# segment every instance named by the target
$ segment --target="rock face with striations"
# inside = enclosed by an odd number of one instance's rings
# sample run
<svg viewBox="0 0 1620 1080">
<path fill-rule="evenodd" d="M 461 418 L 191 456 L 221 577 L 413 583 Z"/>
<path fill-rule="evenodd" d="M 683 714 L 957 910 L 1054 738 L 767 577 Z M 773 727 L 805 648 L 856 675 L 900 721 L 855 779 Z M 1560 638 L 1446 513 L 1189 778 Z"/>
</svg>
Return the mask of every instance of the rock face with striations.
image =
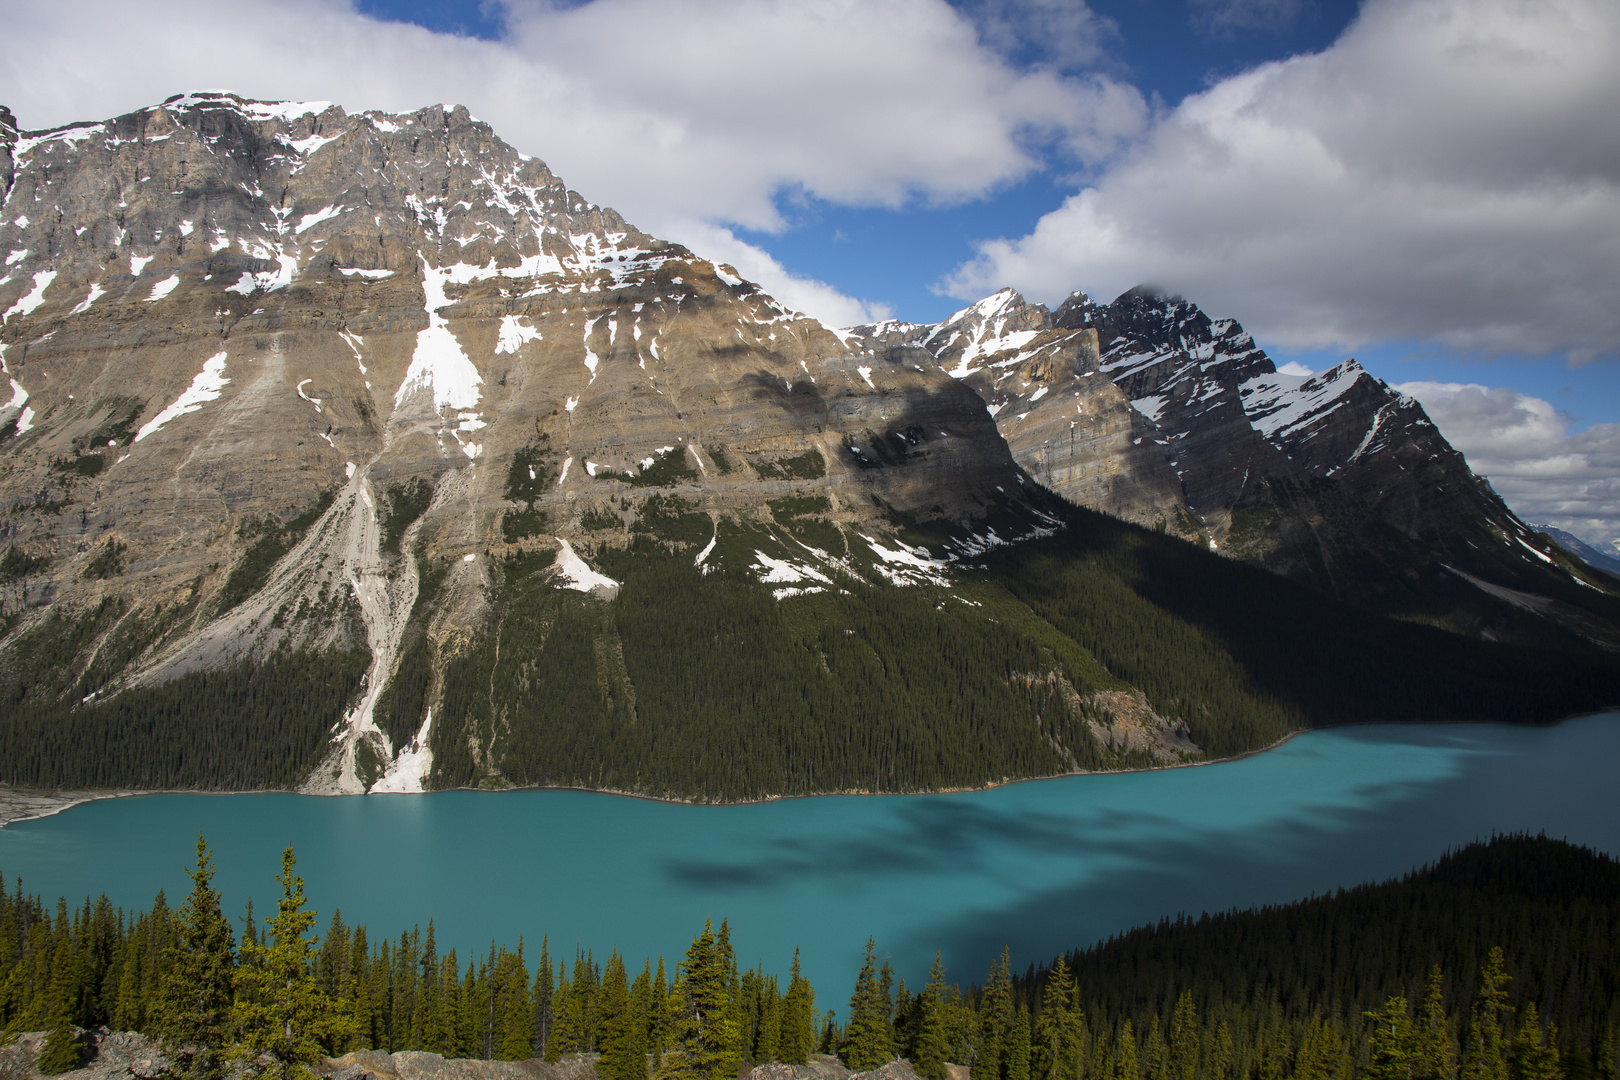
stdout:
<svg viewBox="0 0 1620 1080">
<path fill-rule="evenodd" d="M 313 787 L 359 791 L 354 752 L 361 743 L 396 772 L 395 786 L 421 786 L 402 746 L 373 722 L 375 700 L 392 676 L 425 565 L 435 568 L 435 639 L 464 640 L 477 628 L 498 559 L 555 551 L 559 584 L 612 593 L 572 545 L 618 542 L 652 493 L 712 518 L 768 516 L 767 502 L 794 497 L 863 545 L 861 552 L 777 552 L 754 567 L 763 580 L 819 590 L 830 574 L 905 574 L 908 554 L 883 540 L 896 516 L 966 526 L 989 513 L 1025 513 L 1022 476 L 976 395 L 938 370 L 888 359 L 782 306 L 731 270 L 650 236 L 571 191 L 540 161 L 520 154 L 462 108 L 430 107 L 409 115 L 350 113 L 326 103 L 263 103 L 215 93 L 184 96 L 104 122 L 23 134 L 1 112 L 0 359 L 11 396 L 0 412 L 0 535 L 9 625 L 116 601 L 120 625 L 147 627 L 95 695 L 292 648 L 370 650 L 366 683 Z"/>
<path fill-rule="evenodd" d="M 1282 374 L 1236 321 L 1213 320 L 1189 302 L 1139 287 L 1104 305 L 1077 292 L 1053 312 L 1006 289 L 931 326 L 888 323 L 854 329 L 875 348 L 903 355 L 918 347 L 983 397 L 1018 461 L 1039 481 L 1076 503 L 1172 532 L 1303 581 L 1333 596 L 1375 608 L 1398 609 L 1414 594 L 1446 590 L 1472 578 L 1532 589 L 1553 557 L 1550 546 L 1514 515 L 1443 437 L 1416 401 L 1391 389 L 1351 360 L 1311 376 Z"/>
</svg>

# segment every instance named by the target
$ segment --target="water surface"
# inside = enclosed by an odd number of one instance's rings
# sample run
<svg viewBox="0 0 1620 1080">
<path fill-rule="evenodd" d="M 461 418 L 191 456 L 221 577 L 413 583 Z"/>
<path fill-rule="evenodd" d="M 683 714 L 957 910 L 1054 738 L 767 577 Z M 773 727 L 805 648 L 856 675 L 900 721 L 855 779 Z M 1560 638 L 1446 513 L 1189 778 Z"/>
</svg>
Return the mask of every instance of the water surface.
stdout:
<svg viewBox="0 0 1620 1080">
<path fill-rule="evenodd" d="M 280 850 L 291 841 L 322 928 L 336 905 L 348 920 L 390 935 L 433 917 L 440 948 L 478 949 L 524 937 L 531 962 L 544 932 L 554 957 L 580 946 L 675 960 L 707 918 L 730 918 L 740 961 L 783 973 L 797 944 L 822 1007 L 844 1009 L 866 937 L 873 936 L 910 983 L 921 979 L 937 947 L 956 980 L 979 980 L 1005 944 L 1018 967 L 1163 916 L 1278 902 L 1399 874 L 1493 831 L 1539 831 L 1620 854 L 1620 713 L 1540 729 L 1492 725 L 1379 725 L 1310 733 L 1252 758 L 1195 768 L 1055 779 L 968 793 L 909 797 L 826 797 L 741 806 L 700 807 L 573 791 L 449 792 L 423 796 L 163 795 L 100 801 L 0 829 L 0 871 L 51 900 L 105 894 L 124 907 L 148 907 L 159 887 L 180 903 L 198 831 L 216 850 L 228 911 L 239 912 L 250 894 L 260 910 L 273 909 Z"/>
</svg>

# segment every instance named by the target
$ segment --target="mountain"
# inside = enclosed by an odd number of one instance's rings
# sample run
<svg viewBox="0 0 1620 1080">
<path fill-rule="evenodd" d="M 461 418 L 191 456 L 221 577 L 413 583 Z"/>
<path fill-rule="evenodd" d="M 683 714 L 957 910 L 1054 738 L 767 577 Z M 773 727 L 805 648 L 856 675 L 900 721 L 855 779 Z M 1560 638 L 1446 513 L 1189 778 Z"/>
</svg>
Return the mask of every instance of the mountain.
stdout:
<svg viewBox="0 0 1620 1080">
<path fill-rule="evenodd" d="M 825 328 L 719 266 L 595 206 L 457 106 L 397 115 L 200 92 L 101 122 L 24 133 L 4 113 L 0 364 L 12 395 L 0 414 L 0 780 L 42 787 L 290 787 L 327 792 L 547 783 L 702 798 L 979 785 L 1010 777 L 1157 764 L 1243 751 L 1342 716 L 1546 718 L 1620 698 L 1609 660 L 1574 633 L 1549 639 L 1563 655 L 1493 651 L 1418 627 L 1380 628 L 1241 566 L 1074 509 L 1020 468 L 973 382 L 951 377 L 927 350 Z M 1455 655 L 1445 678 L 1378 697 L 1343 692 L 1344 671 L 1321 669 L 1307 685 L 1273 663 L 1295 648 L 1336 651 L 1346 665 L 1403 664 L 1408 652 Z M 1279 649 L 1259 643 L 1300 615 L 1323 628 Z M 1175 493 L 1141 456 L 1143 506 Z M 1165 608 L 1163 583 L 1196 579 L 1184 611 Z M 1493 599 L 1504 637 L 1535 617 Z M 1243 624 L 1216 630 L 1229 599 L 1245 595 Z M 1141 409 L 1116 401 L 1115 419 L 1138 426 Z M 1042 332 L 1096 342 L 1097 334 L 1055 325 Z"/>
<path fill-rule="evenodd" d="M 1612 584 L 1560 550 L 1517 517 L 1439 432 L 1418 403 L 1366 372 L 1352 359 L 1316 375 L 1283 374 L 1236 320 L 1211 318 L 1190 302 L 1141 286 L 1104 305 L 1076 292 L 1054 312 L 1005 289 L 933 325 L 886 323 L 853 329 L 875 351 L 898 357 L 926 352 L 946 372 L 981 394 L 1018 461 L 1042 484 L 1076 503 L 1167 532 L 1293 578 L 1336 598 L 1377 611 L 1440 622 L 1467 633 L 1537 635 L 1535 627 L 1501 625 L 1500 602 L 1514 604 L 1614 645 Z"/>
<path fill-rule="evenodd" d="M 1605 553 L 1566 531 L 1546 524 L 1531 525 L 1531 527 L 1551 538 L 1555 543 L 1590 566 L 1612 575 L 1620 575 L 1620 558 Z"/>
</svg>

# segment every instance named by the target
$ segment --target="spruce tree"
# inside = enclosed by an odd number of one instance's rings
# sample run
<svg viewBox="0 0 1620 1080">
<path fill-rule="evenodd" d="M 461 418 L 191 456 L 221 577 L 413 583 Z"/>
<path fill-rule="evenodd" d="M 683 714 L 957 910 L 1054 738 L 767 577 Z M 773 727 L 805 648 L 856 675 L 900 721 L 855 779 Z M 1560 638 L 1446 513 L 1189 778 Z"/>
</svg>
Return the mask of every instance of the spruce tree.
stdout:
<svg viewBox="0 0 1620 1080">
<path fill-rule="evenodd" d="M 636 1042 L 636 1053 L 640 1056 L 636 1064 L 640 1070 L 636 1075 L 641 1080 L 649 1070 L 648 1055 L 656 1055 L 654 1021 L 655 1013 L 661 1013 L 661 1002 L 656 999 L 653 988 L 653 977 L 649 960 L 644 960 L 643 971 L 636 977 L 631 987 L 632 1034 Z"/>
<path fill-rule="evenodd" d="M 782 1026 L 782 1001 L 775 976 L 760 977 L 758 1023 L 752 1059 L 757 1063 L 773 1062 L 779 1060 L 779 1043 Z"/>
<path fill-rule="evenodd" d="M 791 1064 L 807 1064 L 809 1055 L 816 1047 L 814 990 L 801 974 L 799 949 L 796 947 L 790 969 L 790 982 L 782 1008 L 782 1033 L 779 1040 L 778 1053 L 781 1061 Z"/>
<path fill-rule="evenodd" d="M 1534 1002 L 1526 1002 L 1512 1043 L 1514 1080 L 1564 1080 L 1556 1040 L 1556 1029 L 1552 1030 L 1550 1038 L 1544 1038 L 1537 1007 Z"/>
<path fill-rule="evenodd" d="M 1178 999 L 1172 1016 L 1168 1054 L 1168 1080 L 1197 1080 L 1200 1051 L 1200 1026 L 1196 1007 L 1190 990 L 1184 990 Z"/>
<path fill-rule="evenodd" d="M 940 952 L 936 949 L 936 955 L 930 967 L 929 979 L 921 995 L 916 1044 L 913 1060 L 915 1071 L 926 1080 L 946 1080 L 947 1028 L 944 975 L 945 971 Z"/>
<path fill-rule="evenodd" d="M 545 1057 L 552 1021 L 552 975 L 548 937 L 543 936 L 541 950 L 535 973 L 532 996 L 534 1013 L 532 1025 L 531 1048 L 532 1057 Z"/>
<path fill-rule="evenodd" d="M 564 1055 L 576 1052 L 577 1048 L 575 1034 L 571 1029 L 569 1003 L 571 999 L 571 990 L 566 974 L 564 963 L 559 959 L 553 997 L 553 1018 L 544 1055 L 546 1061 L 554 1063 Z"/>
<path fill-rule="evenodd" d="M 49 1075 L 59 1074 L 79 1068 L 87 1054 L 82 1032 L 72 1025 L 65 1015 L 59 1013 L 54 1019 L 48 1029 L 37 1064 L 39 1072 Z"/>
<path fill-rule="evenodd" d="M 276 1080 L 310 1080 L 314 1075 L 309 1067 L 321 1058 L 322 1043 L 348 1032 L 350 1023 L 320 991 L 309 971 L 313 943 L 304 936 L 314 924 L 315 912 L 305 910 L 304 881 L 295 874 L 295 856 L 290 844 L 282 855 L 282 872 L 277 879 L 284 888 L 276 916 L 265 926 L 264 943 L 245 944 L 237 974 L 237 997 L 231 1017 L 239 1040 L 231 1049 L 231 1058 L 252 1065 L 264 1056 L 269 1060 L 260 1075 Z"/>
<path fill-rule="evenodd" d="M 620 953 L 615 948 L 610 954 L 604 972 L 600 1002 L 598 1047 L 601 1055 L 597 1064 L 598 1076 L 603 1080 L 642 1080 L 639 1063 L 629 1060 L 637 1051 L 631 1031 L 634 1022 L 631 1013 L 628 981 Z"/>
<path fill-rule="evenodd" d="M 1508 1080 L 1507 1050 L 1502 1021 L 1509 1009 L 1506 986 L 1511 981 L 1506 972 L 1503 950 L 1499 947 L 1493 947 L 1480 973 L 1480 983 L 1475 999 L 1466 1054 L 1462 1071 L 1463 1080 Z"/>
<path fill-rule="evenodd" d="M 1416 1024 L 1413 1029 L 1413 1071 L 1418 1080 L 1456 1080 L 1456 1052 L 1443 997 L 1443 977 L 1441 967 L 1437 964 L 1432 967 L 1429 975 L 1423 1004 Z"/>
<path fill-rule="evenodd" d="M 1038 1080 L 1078 1080 L 1084 1022 L 1077 998 L 1076 986 L 1065 957 L 1058 955 L 1049 974 L 1044 989 L 1036 1033 L 1036 1045 L 1032 1069 Z"/>
<path fill-rule="evenodd" d="M 870 937 L 864 949 L 863 963 L 853 992 L 840 1055 L 846 1067 L 855 1072 L 863 1072 L 877 1068 L 893 1058 L 882 988 L 877 975 L 875 956 L 875 940 Z"/>
<path fill-rule="evenodd" d="M 680 1053 L 679 1060 L 665 1066 L 668 1075 L 709 1080 L 730 1080 L 736 1073 L 741 1056 L 741 1033 L 737 1028 L 728 1001 L 730 981 L 728 958 L 717 944 L 711 922 L 703 929 L 686 953 L 678 981 L 682 991 L 674 1020 L 673 1040 Z"/>
<path fill-rule="evenodd" d="M 219 892 L 211 885 L 216 869 L 203 836 L 198 835 L 195 869 L 187 871 L 194 887 L 179 914 L 179 937 L 170 952 L 168 968 L 160 990 L 157 1033 L 178 1074 L 195 1080 L 216 1080 L 226 1072 L 224 1055 L 229 1039 L 235 977 L 235 961 L 230 924 L 221 911 Z"/>
<path fill-rule="evenodd" d="M 1014 1011 L 1010 971 L 1010 951 L 1005 947 L 999 959 L 994 965 L 987 980 L 980 1003 L 979 1014 L 980 1037 L 978 1055 L 972 1066 L 979 1072 L 979 1080 L 999 1080 L 1004 1076 L 1007 1040 L 1014 1017 Z"/>
<path fill-rule="evenodd" d="M 1366 1075 L 1371 1080 L 1411 1080 L 1415 1074 L 1412 1031 L 1408 1011 L 1408 1001 L 1403 995 L 1388 998 L 1382 1010 L 1362 1014 L 1373 1022 L 1368 1037 L 1368 1063 Z"/>
<path fill-rule="evenodd" d="M 523 944 L 520 938 L 517 953 L 505 953 L 502 983 L 502 1022 L 498 1053 L 502 1060 L 513 1061 L 526 1059 L 532 1055 L 532 1019 L 533 1011 L 526 968 L 522 956 Z"/>
<path fill-rule="evenodd" d="M 1020 1002 L 1017 1009 L 1008 1042 L 1006 1073 L 1006 1080 L 1030 1080 L 1031 1056 L 1032 1047 L 1031 1038 L 1031 1020 L 1028 1007 Z"/>
<path fill-rule="evenodd" d="M 1114 1059 L 1114 1080 L 1140 1080 L 1141 1076 L 1138 1060 L 1137 1044 L 1131 1020 L 1127 1018 L 1123 1022 L 1116 1041 Z"/>
</svg>

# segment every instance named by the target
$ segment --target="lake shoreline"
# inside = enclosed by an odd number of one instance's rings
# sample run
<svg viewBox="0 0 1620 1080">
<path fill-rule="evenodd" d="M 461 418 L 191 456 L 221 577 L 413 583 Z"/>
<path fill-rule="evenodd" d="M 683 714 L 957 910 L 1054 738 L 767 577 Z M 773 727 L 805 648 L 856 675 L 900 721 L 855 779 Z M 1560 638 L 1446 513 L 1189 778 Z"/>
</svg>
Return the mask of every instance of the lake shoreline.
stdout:
<svg viewBox="0 0 1620 1080">
<path fill-rule="evenodd" d="M 1547 728 L 1590 717 L 1614 714 L 1616 707 L 1566 716 L 1550 723 L 1523 724 L 1506 721 L 1371 721 L 1326 725 L 1291 732 L 1269 745 L 1226 757 L 1137 768 L 1097 771 L 1083 771 L 1007 779 L 974 786 L 879 792 L 861 789 L 768 796 L 752 799 L 714 801 L 649 795 L 641 792 L 567 785 L 514 785 L 498 788 L 461 787 L 416 793 L 370 792 L 359 794 L 378 797 L 425 795 L 462 791 L 494 794 L 519 791 L 574 791 L 643 800 L 662 804 L 706 807 L 754 806 L 795 800 L 853 796 L 875 798 L 974 793 L 1025 784 L 1087 776 L 1113 776 L 1163 772 L 1240 762 L 1276 750 L 1301 735 L 1350 727 L 1490 724 L 1511 727 Z M 311 793 L 288 788 L 266 788 L 237 790 L 187 789 L 42 790 L 0 785 L 0 828 L 18 822 L 50 817 L 84 803 L 137 796 L 180 794 L 214 796 L 253 794 L 307 794 L 322 798 L 355 797 L 346 793 Z"/>
</svg>

